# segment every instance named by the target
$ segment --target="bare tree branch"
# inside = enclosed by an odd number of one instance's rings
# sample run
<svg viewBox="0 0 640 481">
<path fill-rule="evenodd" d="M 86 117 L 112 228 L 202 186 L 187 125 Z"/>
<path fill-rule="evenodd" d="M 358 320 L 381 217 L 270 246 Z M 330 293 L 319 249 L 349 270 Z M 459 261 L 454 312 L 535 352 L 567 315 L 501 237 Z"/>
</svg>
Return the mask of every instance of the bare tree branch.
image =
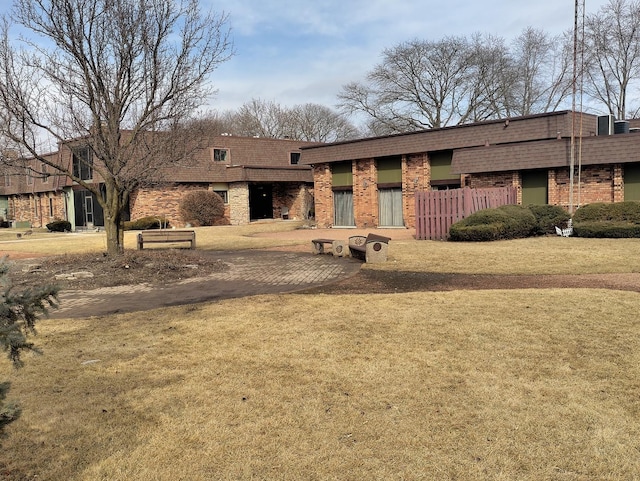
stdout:
<svg viewBox="0 0 640 481">
<path fill-rule="evenodd" d="M 0 43 L 0 134 L 20 150 L 22 155 L 30 156 L 60 171 L 95 194 L 104 210 L 109 253 L 122 251 L 122 216 L 129 194 L 143 183 L 151 181 L 168 164 L 184 160 L 196 132 L 182 128 L 213 92 L 209 80 L 211 73 L 233 53 L 225 14 L 202 13 L 197 0 L 23 0 L 16 2 L 10 19 L 4 17 Z M 60 165 L 41 155 L 43 145 L 64 144 L 70 140 L 78 146 L 89 146 L 91 167 L 104 187 L 75 175 L 71 165 Z M 10 21 L 23 27 L 29 34 L 19 42 L 10 40 L 8 25 Z"/>
</svg>

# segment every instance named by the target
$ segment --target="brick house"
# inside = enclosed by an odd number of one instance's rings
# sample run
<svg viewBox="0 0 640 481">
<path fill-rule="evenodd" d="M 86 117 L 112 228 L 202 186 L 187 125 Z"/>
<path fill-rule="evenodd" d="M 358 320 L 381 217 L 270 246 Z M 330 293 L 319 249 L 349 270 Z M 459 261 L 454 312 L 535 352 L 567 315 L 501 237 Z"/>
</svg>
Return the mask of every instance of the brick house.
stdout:
<svg viewBox="0 0 640 481">
<path fill-rule="evenodd" d="M 314 179 L 315 216 L 318 227 L 398 227 L 415 228 L 415 191 L 468 187 L 475 188 L 514 186 L 518 191 L 518 202 L 524 204 L 551 204 L 569 208 L 571 151 L 575 151 L 573 206 L 596 202 L 614 202 L 640 199 L 640 120 L 616 122 L 609 116 L 601 117 L 562 111 L 515 118 L 497 120 L 388 136 L 302 147 L 302 163 L 312 166 Z M 580 134 L 572 138 L 573 125 Z"/>
<path fill-rule="evenodd" d="M 139 189 L 131 195 L 127 217 L 133 220 L 150 215 L 167 217 L 170 225 L 180 227 L 186 224 L 179 214 L 180 201 L 188 191 L 197 189 L 214 190 L 225 200 L 225 223 L 236 225 L 246 224 L 253 220 L 274 218 L 307 219 L 313 210 L 313 179 L 311 167 L 300 164 L 300 146 L 315 144 L 285 139 L 272 139 L 222 135 L 209 137 L 207 147 L 197 150 L 187 164 L 162 171 L 152 184 Z M 105 225 L 102 211 L 94 195 L 65 176 L 53 173 L 42 176 L 43 165 L 34 159 L 25 159 L 21 167 L 3 167 L 4 181 L 0 183 L 0 216 L 20 226 L 42 227 L 56 218 L 70 221 L 74 229 L 91 228 Z M 91 154 L 89 148 L 76 141 L 72 149 L 69 144 L 61 144 L 57 152 L 47 154 L 48 158 L 61 165 L 73 166 L 75 175 L 94 182 L 101 182 L 80 158 L 88 159 Z"/>
</svg>

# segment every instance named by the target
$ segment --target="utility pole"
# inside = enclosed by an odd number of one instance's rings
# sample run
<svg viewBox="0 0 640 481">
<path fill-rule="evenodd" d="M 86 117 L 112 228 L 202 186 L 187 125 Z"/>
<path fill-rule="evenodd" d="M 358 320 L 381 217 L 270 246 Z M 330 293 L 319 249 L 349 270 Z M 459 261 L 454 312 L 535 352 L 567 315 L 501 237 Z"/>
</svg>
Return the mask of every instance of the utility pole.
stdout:
<svg viewBox="0 0 640 481">
<path fill-rule="evenodd" d="M 569 193 L 569 213 L 573 215 L 574 209 L 574 175 L 576 160 L 576 150 L 578 151 L 578 207 L 580 203 L 580 181 L 581 159 L 582 123 L 582 93 L 583 87 L 582 83 L 584 62 L 583 64 L 584 52 L 584 30 L 585 0 L 575 0 L 574 18 L 573 53 L 572 99 L 572 123 L 570 152 Z M 579 127 L 576 114 L 578 100 L 579 100 L 580 122 Z M 579 148 L 575 149 L 577 140 L 579 143 Z"/>
</svg>

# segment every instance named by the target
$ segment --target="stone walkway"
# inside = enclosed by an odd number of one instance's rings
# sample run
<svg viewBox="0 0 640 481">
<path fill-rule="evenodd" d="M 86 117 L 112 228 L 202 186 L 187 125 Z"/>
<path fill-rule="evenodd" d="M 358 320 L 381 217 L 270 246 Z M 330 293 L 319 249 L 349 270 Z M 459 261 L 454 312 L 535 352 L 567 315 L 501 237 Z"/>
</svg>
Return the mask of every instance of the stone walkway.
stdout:
<svg viewBox="0 0 640 481">
<path fill-rule="evenodd" d="M 51 311 L 51 318 L 76 318 L 106 315 L 117 313 L 142 311 L 162 307 L 188 304 L 263 294 L 286 293 L 324 285 L 337 281 L 356 274 L 362 263 L 349 258 L 338 258 L 331 255 L 314 255 L 307 253 L 258 250 L 246 250 L 230 252 L 212 252 L 212 256 L 223 261 L 231 267 L 228 271 L 203 278 L 191 278 L 168 286 L 160 287 L 143 284 L 103 288 L 85 291 L 75 290 L 63 291 L 60 296 L 60 308 Z"/>
</svg>

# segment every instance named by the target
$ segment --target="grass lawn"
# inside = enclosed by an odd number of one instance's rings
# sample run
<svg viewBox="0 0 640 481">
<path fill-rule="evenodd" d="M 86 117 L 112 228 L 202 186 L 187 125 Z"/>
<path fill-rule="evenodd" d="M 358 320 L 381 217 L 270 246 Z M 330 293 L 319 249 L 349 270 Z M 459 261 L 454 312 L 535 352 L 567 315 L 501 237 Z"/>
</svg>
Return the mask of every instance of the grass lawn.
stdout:
<svg viewBox="0 0 640 481">
<path fill-rule="evenodd" d="M 478 480 L 640 480 L 640 330 L 638 293 L 589 289 L 538 290 L 533 289 L 375 295 L 294 295 L 263 296 L 132 314 L 77 320 L 42 320 L 35 342 L 44 355 L 25 357 L 25 367 L 17 372 L 2 358 L 3 377 L 12 383 L 10 398 L 20 400 L 24 413 L 1 442 L 0 479 L 93 480 Z M 545 238 L 474 245 L 406 241 L 392 244 L 393 257 L 383 268 L 404 269 L 413 258 L 414 269 L 517 272 L 544 268 L 583 272 L 637 272 L 636 239 L 617 243 L 577 239 Z M 230 231 L 235 243 L 247 235 Z M 624 248 L 630 251 L 626 264 L 622 260 Z"/>
</svg>

